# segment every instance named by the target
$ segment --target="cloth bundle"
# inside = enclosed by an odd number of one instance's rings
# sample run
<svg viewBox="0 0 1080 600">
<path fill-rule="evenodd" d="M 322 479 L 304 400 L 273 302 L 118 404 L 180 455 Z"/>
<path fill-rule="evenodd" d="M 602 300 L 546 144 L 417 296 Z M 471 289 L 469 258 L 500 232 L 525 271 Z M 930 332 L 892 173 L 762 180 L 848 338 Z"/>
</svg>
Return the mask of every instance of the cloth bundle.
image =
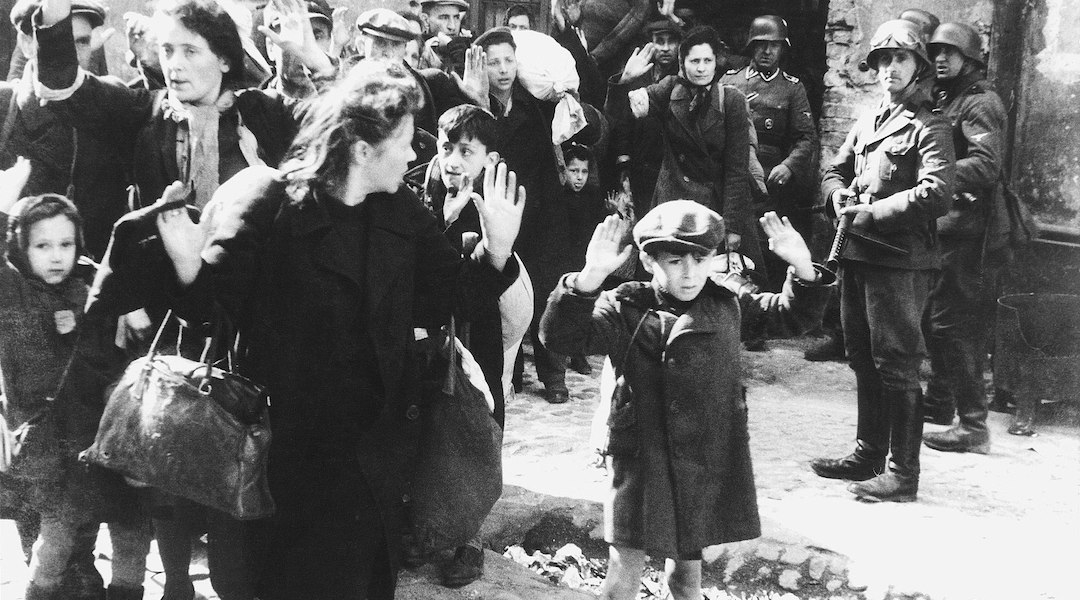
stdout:
<svg viewBox="0 0 1080 600">
<path fill-rule="evenodd" d="M 517 46 L 518 80 L 536 99 L 557 102 L 552 125 L 552 143 L 558 145 L 572 137 L 587 125 L 583 108 L 576 97 L 579 81 L 575 60 L 569 52 L 550 36 L 530 30 L 520 30 L 512 32 Z"/>
</svg>

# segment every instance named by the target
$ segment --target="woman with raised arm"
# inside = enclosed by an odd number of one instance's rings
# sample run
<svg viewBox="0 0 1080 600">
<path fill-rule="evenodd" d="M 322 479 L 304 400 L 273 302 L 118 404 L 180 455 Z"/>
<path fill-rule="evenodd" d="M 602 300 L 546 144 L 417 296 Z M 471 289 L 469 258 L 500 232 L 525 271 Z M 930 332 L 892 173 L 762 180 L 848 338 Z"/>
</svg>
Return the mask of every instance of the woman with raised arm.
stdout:
<svg viewBox="0 0 1080 600">
<path fill-rule="evenodd" d="M 164 211 L 157 225 L 176 274 L 172 306 L 189 323 L 209 323 L 222 308 L 238 326 L 243 344 L 237 360 L 244 375 L 269 387 L 274 440 L 270 450 L 269 478 L 278 513 L 257 531 L 258 596 L 264 600 L 393 598 L 400 551 L 401 510 L 409 457 L 415 454 L 420 415 L 413 329 L 420 322 L 447 321 L 451 311 L 465 320 L 498 316 L 498 297 L 517 276 L 516 261 L 508 262 L 520 224 L 524 192 L 503 164 L 486 171 L 483 199 L 474 198 L 484 235 L 479 250 L 467 262 L 450 246 L 431 213 L 401 181 L 414 155 L 410 145 L 422 96 L 418 83 L 400 66 L 371 60 L 358 65 L 315 104 L 281 170 L 250 167 L 222 186 L 196 225 L 183 210 Z M 168 187 L 161 202 L 168 202 L 184 191 L 179 183 Z"/>
</svg>

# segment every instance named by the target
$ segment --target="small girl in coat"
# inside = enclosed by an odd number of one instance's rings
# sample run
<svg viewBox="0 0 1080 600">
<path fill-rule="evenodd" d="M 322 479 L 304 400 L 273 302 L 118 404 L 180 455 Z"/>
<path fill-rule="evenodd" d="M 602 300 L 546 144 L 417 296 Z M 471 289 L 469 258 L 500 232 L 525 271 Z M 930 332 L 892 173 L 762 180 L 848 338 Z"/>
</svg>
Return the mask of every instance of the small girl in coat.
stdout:
<svg viewBox="0 0 1080 600">
<path fill-rule="evenodd" d="M 599 294 L 604 279 L 629 258 L 632 246 L 621 246 L 627 224 L 614 214 L 598 225 L 588 246 L 584 270 L 565 275 L 551 297 L 541 323 L 542 341 L 559 352 L 609 355 L 617 380 L 611 403 L 607 454 L 612 458 L 612 489 L 605 507 L 605 536 L 610 545 L 609 571 L 600 595 L 607 600 L 635 598 L 646 555 L 667 558 L 667 585 L 676 600 L 701 599 L 701 550 L 707 546 L 759 537 L 760 525 L 749 452 L 745 390 L 741 381 L 739 332 L 741 313 L 767 318 L 771 333 L 788 334 L 806 329 L 820 319 L 833 276 L 811 263 L 809 249 L 788 221 L 770 212 L 760 219 L 773 251 L 791 265 L 783 293 L 749 293 L 743 281 L 717 271 L 716 250 L 724 241 L 724 219 L 698 202 L 679 200 L 663 203 L 646 214 L 633 229 L 633 237 L 652 282 L 628 282 Z"/>
<path fill-rule="evenodd" d="M 118 476 L 78 464 L 77 454 L 93 442 L 102 410 L 105 387 L 123 364 L 123 357 L 111 342 L 116 332 L 84 323 L 83 310 L 89 288 L 74 272 L 82 247 L 81 220 L 74 204 L 61 195 L 45 194 L 15 201 L 29 173 L 29 164 L 21 158 L 15 167 L 0 174 L 0 222 L 7 234 L 5 263 L 0 266 L 0 395 L 4 417 L 11 431 L 31 421 L 18 455 L 0 478 L 0 504 L 8 510 L 40 516 L 40 532 L 32 550 L 27 599 L 56 598 L 80 527 L 100 523 L 103 509 L 114 505 L 123 489 Z M 114 560 L 110 598 L 141 598 L 148 536 L 139 536 L 137 524 L 118 539 L 113 530 Z"/>
</svg>

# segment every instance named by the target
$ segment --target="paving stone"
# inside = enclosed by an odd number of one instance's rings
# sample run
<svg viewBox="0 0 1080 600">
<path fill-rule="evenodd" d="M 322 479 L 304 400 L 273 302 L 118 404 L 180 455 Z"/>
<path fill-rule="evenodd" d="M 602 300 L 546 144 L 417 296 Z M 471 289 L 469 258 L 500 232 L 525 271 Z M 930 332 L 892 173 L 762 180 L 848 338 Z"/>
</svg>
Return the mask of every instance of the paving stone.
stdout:
<svg viewBox="0 0 1080 600">
<path fill-rule="evenodd" d="M 780 558 L 781 562 L 790 565 L 800 565 L 807 561 L 810 556 L 810 552 L 806 549 L 801 547 L 794 546 L 784 549 L 784 550 Z"/>
<path fill-rule="evenodd" d="M 799 582 L 801 575 L 798 571 L 791 569 L 785 569 L 779 574 L 778 583 L 782 588 L 789 590 L 797 591 L 800 589 Z"/>
<path fill-rule="evenodd" d="M 756 555 L 760 558 L 767 561 L 777 561 L 779 558 L 783 548 L 775 544 L 762 542 L 757 548 Z"/>
<path fill-rule="evenodd" d="M 824 557 L 817 555 L 810 557 L 808 568 L 808 576 L 815 581 L 820 581 L 825 573 L 828 562 Z"/>
<path fill-rule="evenodd" d="M 826 589 L 830 592 L 834 592 L 840 589 L 844 585 L 842 581 L 838 579 L 830 579 L 826 584 Z"/>
</svg>

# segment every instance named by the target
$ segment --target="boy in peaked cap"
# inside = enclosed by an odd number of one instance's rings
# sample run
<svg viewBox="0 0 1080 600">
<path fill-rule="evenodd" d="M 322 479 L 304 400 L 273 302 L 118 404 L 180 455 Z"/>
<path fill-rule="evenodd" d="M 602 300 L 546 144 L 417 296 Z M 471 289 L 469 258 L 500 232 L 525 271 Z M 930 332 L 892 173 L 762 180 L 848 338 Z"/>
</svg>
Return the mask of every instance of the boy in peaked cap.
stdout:
<svg viewBox="0 0 1080 600">
<path fill-rule="evenodd" d="M 541 323 L 541 341 L 558 353 L 607 354 L 615 371 L 615 390 L 610 399 L 607 446 L 603 451 L 610 459 L 612 488 L 605 505 L 605 538 L 611 546 L 608 575 L 601 590 L 602 599 L 634 599 L 647 555 L 667 558 L 667 583 L 675 600 L 701 598 L 701 551 L 705 546 L 759 537 L 760 526 L 748 444 L 745 392 L 741 379 L 739 330 L 741 313 L 767 318 L 771 332 L 793 334 L 819 321 L 833 277 L 811 262 L 808 247 L 788 221 L 771 212 L 760 219 L 773 251 L 791 264 L 783 293 L 751 293 L 743 280 L 716 271 L 717 250 L 725 238 L 722 217 L 694 201 L 678 200 L 661 204 L 646 214 L 632 230 L 644 266 L 652 275 L 652 282 L 629 281 L 610 291 L 599 292 L 605 278 L 628 259 L 633 247 L 621 245 L 628 224 L 613 214 L 595 228 L 582 272 L 566 274 L 552 295 Z"/>
</svg>

